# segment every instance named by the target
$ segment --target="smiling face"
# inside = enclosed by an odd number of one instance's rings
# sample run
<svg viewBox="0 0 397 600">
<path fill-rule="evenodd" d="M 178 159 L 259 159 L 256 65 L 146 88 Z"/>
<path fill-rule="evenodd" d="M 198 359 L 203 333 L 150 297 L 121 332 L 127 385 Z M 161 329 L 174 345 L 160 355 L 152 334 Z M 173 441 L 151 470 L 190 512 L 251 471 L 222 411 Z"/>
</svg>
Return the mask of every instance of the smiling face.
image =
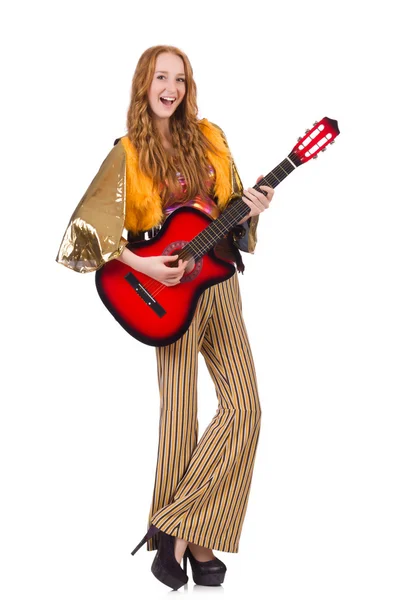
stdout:
<svg viewBox="0 0 397 600">
<path fill-rule="evenodd" d="M 148 101 L 153 114 L 153 118 L 159 125 L 161 121 L 167 121 L 181 103 L 185 95 L 186 90 L 184 62 L 181 57 L 171 53 L 162 53 L 157 58 L 152 82 L 148 92 Z"/>
</svg>

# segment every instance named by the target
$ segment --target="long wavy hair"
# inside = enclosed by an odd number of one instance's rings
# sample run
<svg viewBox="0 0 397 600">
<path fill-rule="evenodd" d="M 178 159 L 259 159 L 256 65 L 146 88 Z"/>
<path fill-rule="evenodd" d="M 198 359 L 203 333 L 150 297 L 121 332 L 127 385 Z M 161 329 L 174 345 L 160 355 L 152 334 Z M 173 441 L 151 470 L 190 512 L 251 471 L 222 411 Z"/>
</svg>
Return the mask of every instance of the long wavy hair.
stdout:
<svg viewBox="0 0 397 600">
<path fill-rule="evenodd" d="M 148 48 L 139 59 L 132 79 L 131 99 L 127 115 L 127 134 L 138 153 L 140 170 L 152 179 L 162 200 L 163 208 L 171 201 L 171 195 L 181 190 L 176 174 L 179 169 L 186 181 L 186 192 L 185 201 L 208 192 L 204 181 L 208 178 L 208 159 L 205 154 L 208 149 L 218 155 L 216 149 L 201 131 L 198 125 L 197 89 L 193 76 L 193 71 L 189 60 L 184 52 L 174 46 L 159 45 Z M 176 157 L 172 157 L 163 147 L 159 134 L 152 118 L 148 97 L 148 93 L 153 79 L 157 57 L 164 52 L 173 53 L 183 60 L 185 72 L 185 95 L 181 103 L 170 118 L 170 130 L 173 146 L 177 151 Z"/>
</svg>

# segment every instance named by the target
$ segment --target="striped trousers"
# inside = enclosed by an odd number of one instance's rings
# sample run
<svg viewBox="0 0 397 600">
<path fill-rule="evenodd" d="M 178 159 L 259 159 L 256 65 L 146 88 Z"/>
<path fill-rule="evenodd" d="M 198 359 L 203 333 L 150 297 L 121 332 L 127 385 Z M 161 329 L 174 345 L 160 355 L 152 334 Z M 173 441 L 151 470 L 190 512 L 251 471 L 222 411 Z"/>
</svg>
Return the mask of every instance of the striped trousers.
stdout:
<svg viewBox="0 0 397 600">
<path fill-rule="evenodd" d="M 238 552 L 243 522 L 246 512 L 260 430 L 261 414 L 254 363 L 242 314 L 242 306 L 237 271 L 229 280 L 210 287 L 200 296 L 194 317 L 186 333 L 173 344 L 156 348 L 157 367 L 160 396 L 159 442 L 153 494 L 148 521 L 167 533 L 205 547 L 227 552 Z M 198 442 L 197 395 L 198 352 L 202 353 L 216 390 L 218 405 L 215 415 Z M 146 542 L 148 551 L 158 549 L 158 534 Z"/>
</svg>

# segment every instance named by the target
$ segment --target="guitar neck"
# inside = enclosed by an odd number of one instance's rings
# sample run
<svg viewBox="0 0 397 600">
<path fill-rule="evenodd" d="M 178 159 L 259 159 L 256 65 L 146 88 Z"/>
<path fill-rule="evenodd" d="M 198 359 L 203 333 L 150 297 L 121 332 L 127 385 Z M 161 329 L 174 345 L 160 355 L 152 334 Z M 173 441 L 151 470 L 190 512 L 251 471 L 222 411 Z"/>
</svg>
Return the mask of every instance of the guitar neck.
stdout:
<svg viewBox="0 0 397 600">
<path fill-rule="evenodd" d="M 224 210 L 220 216 L 216 219 L 186 245 L 184 249 L 190 252 L 197 259 L 203 256 L 212 248 L 230 231 L 238 224 L 240 220 L 250 212 L 249 206 L 244 202 L 242 198 L 237 198 L 231 202 L 229 206 Z M 299 157 L 292 151 L 290 154 L 262 179 L 252 187 L 260 192 L 260 186 L 265 185 L 274 188 L 298 167 L 301 163 Z"/>
</svg>

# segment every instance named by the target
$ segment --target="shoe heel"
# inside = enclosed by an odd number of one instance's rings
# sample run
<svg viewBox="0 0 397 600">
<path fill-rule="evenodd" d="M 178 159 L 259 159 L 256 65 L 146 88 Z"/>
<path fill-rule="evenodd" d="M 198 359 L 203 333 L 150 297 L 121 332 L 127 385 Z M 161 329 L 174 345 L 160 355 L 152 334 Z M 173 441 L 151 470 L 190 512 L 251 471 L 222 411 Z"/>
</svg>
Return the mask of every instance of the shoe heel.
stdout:
<svg viewBox="0 0 397 600">
<path fill-rule="evenodd" d="M 185 554 L 183 556 L 183 570 L 186 576 L 187 574 L 187 554 L 185 551 Z"/>
<path fill-rule="evenodd" d="M 143 544 L 153 537 L 159 530 L 155 525 L 151 525 L 147 532 L 143 538 L 136 547 L 131 553 L 133 556 L 143 545 Z"/>
</svg>

